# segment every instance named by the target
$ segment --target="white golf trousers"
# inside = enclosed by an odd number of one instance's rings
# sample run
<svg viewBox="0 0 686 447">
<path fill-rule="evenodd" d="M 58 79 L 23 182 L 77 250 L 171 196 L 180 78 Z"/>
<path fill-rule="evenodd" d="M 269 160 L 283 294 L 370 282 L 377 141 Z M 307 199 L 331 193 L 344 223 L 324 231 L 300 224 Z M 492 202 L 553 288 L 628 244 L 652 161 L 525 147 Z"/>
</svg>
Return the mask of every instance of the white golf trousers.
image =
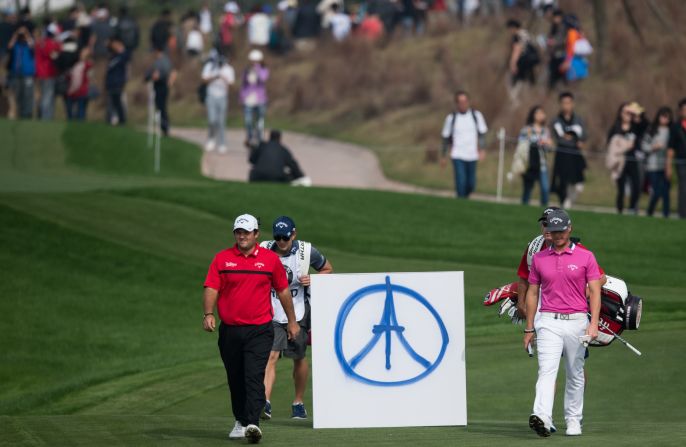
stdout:
<svg viewBox="0 0 686 447">
<path fill-rule="evenodd" d="M 539 369 L 533 413 L 540 417 L 546 424 L 551 424 L 555 392 L 555 385 L 561 357 L 563 351 L 566 370 L 566 381 L 564 407 L 565 421 L 574 420 L 581 421 L 583 412 L 585 347 L 579 340 L 580 336 L 584 335 L 588 323 L 588 319 L 564 320 L 555 319 L 545 314 L 536 320 L 536 328 Z"/>
</svg>

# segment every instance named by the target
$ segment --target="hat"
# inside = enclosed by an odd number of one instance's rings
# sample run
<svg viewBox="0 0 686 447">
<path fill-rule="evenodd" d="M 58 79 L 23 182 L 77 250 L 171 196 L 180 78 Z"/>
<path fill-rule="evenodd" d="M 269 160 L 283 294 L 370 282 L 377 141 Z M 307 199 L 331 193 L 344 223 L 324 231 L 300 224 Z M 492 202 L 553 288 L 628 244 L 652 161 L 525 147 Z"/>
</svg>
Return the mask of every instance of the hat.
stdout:
<svg viewBox="0 0 686 447">
<path fill-rule="evenodd" d="M 538 220 L 538 222 L 544 223 L 546 220 L 548 215 L 552 212 L 556 210 L 560 210 L 561 208 L 553 206 L 549 207 L 547 207 L 543 212 L 541 216 Z"/>
<path fill-rule="evenodd" d="M 554 232 L 565 231 L 569 229 L 571 225 L 571 219 L 567 212 L 561 209 L 557 209 L 550 212 L 547 216 L 545 223 L 545 227 L 546 231 L 550 232 Z"/>
<path fill-rule="evenodd" d="M 295 230 L 295 223 L 290 217 L 286 216 L 281 216 L 276 219 L 273 224 L 273 236 L 284 236 L 290 238 Z"/>
<path fill-rule="evenodd" d="M 254 62 L 261 62 L 263 59 L 263 55 L 262 51 L 256 49 L 252 49 L 254 50 L 251 50 L 248 56 L 249 61 Z"/>
<path fill-rule="evenodd" d="M 237 14 L 240 13 L 240 9 L 238 4 L 234 1 L 230 1 L 225 4 L 224 11 L 227 13 Z"/>
<path fill-rule="evenodd" d="M 257 219 L 253 216 L 249 214 L 244 214 L 237 217 L 234 223 L 234 231 L 238 229 L 242 229 L 251 232 L 259 229 L 259 225 Z"/>
<path fill-rule="evenodd" d="M 637 115 L 641 115 L 645 110 L 639 103 L 634 101 L 627 105 L 627 110 L 631 113 Z"/>
</svg>

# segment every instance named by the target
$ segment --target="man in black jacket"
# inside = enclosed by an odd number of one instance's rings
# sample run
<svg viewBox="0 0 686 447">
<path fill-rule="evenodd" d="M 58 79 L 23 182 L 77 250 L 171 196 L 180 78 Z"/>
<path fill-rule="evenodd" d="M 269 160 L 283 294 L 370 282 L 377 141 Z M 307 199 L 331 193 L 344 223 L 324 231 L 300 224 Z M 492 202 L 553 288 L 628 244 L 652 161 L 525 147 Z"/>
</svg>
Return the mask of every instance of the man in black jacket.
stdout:
<svg viewBox="0 0 686 447">
<path fill-rule="evenodd" d="M 304 175 L 289 149 L 281 144 L 281 132 L 277 130 L 271 130 L 269 142 L 262 142 L 256 147 L 252 149 L 250 156 L 249 161 L 253 166 L 250 173 L 249 182 L 287 182 L 304 177 Z"/>
<path fill-rule="evenodd" d="M 111 124 L 115 123 L 114 118 L 116 115 L 116 123 L 123 125 L 126 121 L 126 113 L 122 99 L 123 94 L 127 79 L 127 67 L 129 60 L 129 53 L 120 37 L 116 36 L 110 42 L 111 55 L 109 61 L 106 73 L 106 80 L 105 84 L 108 96 L 107 115 L 107 121 Z"/>
</svg>

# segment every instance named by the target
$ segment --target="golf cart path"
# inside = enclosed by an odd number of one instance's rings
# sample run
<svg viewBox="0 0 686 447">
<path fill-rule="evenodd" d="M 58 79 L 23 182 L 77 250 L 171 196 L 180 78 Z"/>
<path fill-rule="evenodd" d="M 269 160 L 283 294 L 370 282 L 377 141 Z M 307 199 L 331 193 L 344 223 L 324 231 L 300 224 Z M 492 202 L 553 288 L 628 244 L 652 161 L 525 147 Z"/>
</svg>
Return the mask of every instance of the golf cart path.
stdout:
<svg viewBox="0 0 686 447">
<path fill-rule="evenodd" d="M 305 173 L 312 181 L 312 186 L 346 188 L 369 189 L 447 197 L 454 197 L 454 191 L 425 188 L 388 179 L 384 175 L 377 157 L 371 150 L 358 145 L 287 131 L 282 134 L 283 144 L 289 148 Z M 201 165 L 202 175 L 217 180 L 247 182 L 250 169 L 247 150 L 244 145 L 244 131 L 240 129 L 229 129 L 225 133 L 227 153 L 220 154 L 216 151 L 203 153 Z M 197 145 L 202 148 L 207 140 L 207 130 L 203 128 L 172 128 L 170 135 Z M 602 213 L 616 213 L 613 208 L 596 206 L 576 205 L 573 209 Z M 471 199 L 496 203 L 497 199 L 494 195 L 472 194 Z M 511 197 L 503 197 L 500 203 L 511 204 L 520 204 L 519 200 Z"/>
<path fill-rule="evenodd" d="M 289 148 L 305 173 L 312 181 L 312 186 L 370 189 L 449 196 L 452 191 L 438 191 L 393 181 L 385 178 L 376 155 L 368 149 L 352 144 L 291 132 L 283 132 L 282 143 Z M 247 181 L 250 168 L 248 161 L 248 151 L 243 144 L 244 138 L 244 130 L 226 130 L 227 153 L 221 154 L 216 151 L 202 153 L 202 175 L 218 180 Z M 171 131 L 171 135 L 203 147 L 207 137 L 207 130 L 198 128 L 176 128 Z"/>
</svg>

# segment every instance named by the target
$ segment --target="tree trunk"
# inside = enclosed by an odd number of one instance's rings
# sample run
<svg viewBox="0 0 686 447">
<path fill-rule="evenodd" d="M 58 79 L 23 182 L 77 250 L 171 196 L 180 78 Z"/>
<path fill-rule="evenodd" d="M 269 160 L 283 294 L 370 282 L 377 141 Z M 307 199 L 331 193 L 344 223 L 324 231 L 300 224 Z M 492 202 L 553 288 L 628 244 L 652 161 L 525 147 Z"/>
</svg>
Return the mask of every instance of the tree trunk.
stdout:
<svg viewBox="0 0 686 447">
<path fill-rule="evenodd" d="M 593 7 L 594 23 L 597 41 L 596 44 L 596 60 L 598 71 L 601 72 L 604 70 L 604 62 L 607 44 L 607 16 L 605 0 L 593 0 L 592 3 Z"/>
</svg>

